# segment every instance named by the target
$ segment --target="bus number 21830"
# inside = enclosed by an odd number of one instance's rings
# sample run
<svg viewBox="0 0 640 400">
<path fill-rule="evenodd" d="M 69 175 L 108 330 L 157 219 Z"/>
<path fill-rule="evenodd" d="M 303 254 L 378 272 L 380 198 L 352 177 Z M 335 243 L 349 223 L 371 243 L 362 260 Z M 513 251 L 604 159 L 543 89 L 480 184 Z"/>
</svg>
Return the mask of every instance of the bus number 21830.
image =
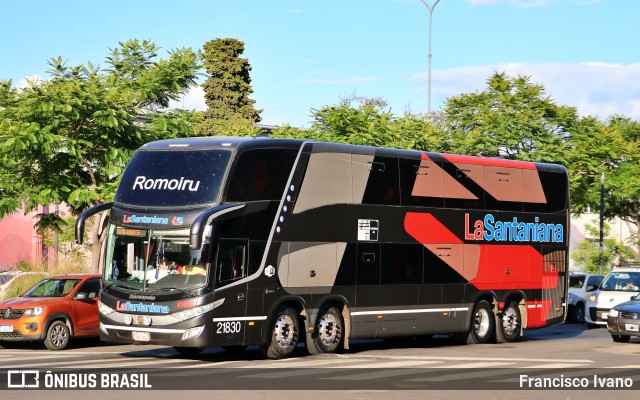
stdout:
<svg viewBox="0 0 640 400">
<path fill-rule="evenodd" d="M 217 328 L 216 333 L 219 334 L 240 333 L 241 329 L 241 322 L 237 321 L 230 321 L 226 322 L 218 322 L 217 324 Z"/>
</svg>

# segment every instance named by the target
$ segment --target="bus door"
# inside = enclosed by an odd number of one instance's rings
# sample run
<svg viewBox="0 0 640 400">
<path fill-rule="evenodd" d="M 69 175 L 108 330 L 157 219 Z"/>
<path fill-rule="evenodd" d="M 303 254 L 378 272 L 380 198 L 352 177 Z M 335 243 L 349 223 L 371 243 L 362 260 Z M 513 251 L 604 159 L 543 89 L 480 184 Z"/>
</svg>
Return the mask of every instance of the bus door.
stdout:
<svg viewBox="0 0 640 400">
<path fill-rule="evenodd" d="M 235 239 L 220 239 L 217 252 L 215 274 L 215 284 L 216 302 L 223 302 L 215 309 L 213 323 L 214 343 L 218 345 L 241 345 L 245 343 L 246 311 L 248 299 L 247 282 L 239 282 L 248 275 L 248 241 Z"/>
</svg>

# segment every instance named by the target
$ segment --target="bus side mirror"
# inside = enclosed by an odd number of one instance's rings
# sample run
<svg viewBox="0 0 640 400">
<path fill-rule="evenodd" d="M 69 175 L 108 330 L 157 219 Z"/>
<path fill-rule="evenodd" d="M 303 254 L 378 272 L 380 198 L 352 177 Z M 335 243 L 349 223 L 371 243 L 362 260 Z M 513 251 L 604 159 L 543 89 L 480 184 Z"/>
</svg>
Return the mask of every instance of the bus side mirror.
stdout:
<svg viewBox="0 0 640 400">
<path fill-rule="evenodd" d="M 75 239 L 77 244 L 82 245 L 84 237 L 85 223 L 86 219 L 87 219 L 93 215 L 102 211 L 108 210 L 112 208 L 113 202 L 108 202 L 102 204 L 91 207 L 81 213 L 78 217 L 75 224 Z"/>
<path fill-rule="evenodd" d="M 217 206 L 211 209 L 205 211 L 196 217 L 190 229 L 189 246 L 191 250 L 196 250 L 200 248 L 202 244 L 202 238 L 206 227 L 213 219 L 228 213 L 244 207 L 246 204 L 229 204 L 227 205 Z"/>
</svg>

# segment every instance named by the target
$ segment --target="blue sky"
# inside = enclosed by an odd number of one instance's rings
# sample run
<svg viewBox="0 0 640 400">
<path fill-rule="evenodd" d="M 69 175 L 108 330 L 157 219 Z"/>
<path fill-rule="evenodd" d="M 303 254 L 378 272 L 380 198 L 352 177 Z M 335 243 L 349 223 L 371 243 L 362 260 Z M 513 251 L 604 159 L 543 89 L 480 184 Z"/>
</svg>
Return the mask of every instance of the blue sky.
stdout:
<svg viewBox="0 0 640 400">
<path fill-rule="evenodd" d="M 200 49 L 207 40 L 230 37 L 245 41 L 245 54 L 253 68 L 251 75 L 256 107 L 262 109 L 263 124 L 310 126 L 310 110 L 338 103 L 340 99 L 354 95 L 384 98 L 394 113 L 427 111 L 428 10 L 420 0 L 251 0 L 153 1 L 139 0 L 81 1 L 59 0 L 55 2 L 28 0 L 1 3 L 0 79 L 12 79 L 16 85 L 27 76 L 47 79 L 47 59 L 60 56 L 72 65 L 88 62 L 103 63 L 109 49 L 128 39 L 149 39 L 165 50 L 180 47 Z M 559 104 L 576 106 L 582 115 L 592 115 L 603 119 L 617 113 L 640 120 L 640 52 L 637 22 L 640 11 L 640 0 L 441 0 L 433 12 L 432 110 L 441 109 L 444 99 L 457 94 L 484 90 L 486 78 L 496 71 L 505 71 L 512 75 L 530 75 L 533 82 L 543 84 L 549 96 Z M 205 108 L 201 90 L 194 87 L 177 106 L 193 109 Z"/>
</svg>

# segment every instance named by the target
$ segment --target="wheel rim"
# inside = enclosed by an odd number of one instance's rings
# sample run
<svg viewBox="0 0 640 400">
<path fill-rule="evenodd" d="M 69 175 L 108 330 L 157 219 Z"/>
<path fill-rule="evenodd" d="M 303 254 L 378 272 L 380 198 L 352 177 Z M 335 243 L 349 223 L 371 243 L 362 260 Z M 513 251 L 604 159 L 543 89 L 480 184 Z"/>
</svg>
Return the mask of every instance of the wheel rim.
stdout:
<svg viewBox="0 0 640 400">
<path fill-rule="evenodd" d="M 295 345 L 295 328 L 294 321 L 287 315 L 280 315 L 276 321 L 274 329 L 275 340 L 278 345 L 283 348 L 290 347 Z"/>
<path fill-rule="evenodd" d="M 503 313 L 502 320 L 502 324 L 503 332 L 508 336 L 512 336 L 516 334 L 519 328 L 519 323 L 517 313 L 513 307 L 508 307 Z"/>
<path fill-rule="evenodd" d="M 62 325 L 57 325 L 52 328 L 52 329 L 50 337 L 51 337 L 51 342 L 54 346 L 58 347 L 62 347 L 66 341 L 67 339 L 67 335 L 66 331 Z"/>
<path fill-rule="evenodd" d="M 482 309 L 477 310 L 475 315 L 474 322 L 474 331 L 479 338 L 485 337 L 488 333 L 490 329 L 490 325 L 489 314 L 486 309 L 482 308 Z"/>
<path fill-rule="evenodd" d="M 582 321 L 584 318 L 584 312 L 583 308 L 579 306 L 576 310 L 575 314 L 578 321 Z"/>
<path fill-rule="evenodd" d="M 322 344 L 326 345 L 330 345 L 336 343 L 339 339 L 340 331 L 339 326 L 336 320 L 333 315 L 329 314 L 325 314 L 321 319 L 319 323 L 319 329 L 318 336 Z"/>
</svg>

